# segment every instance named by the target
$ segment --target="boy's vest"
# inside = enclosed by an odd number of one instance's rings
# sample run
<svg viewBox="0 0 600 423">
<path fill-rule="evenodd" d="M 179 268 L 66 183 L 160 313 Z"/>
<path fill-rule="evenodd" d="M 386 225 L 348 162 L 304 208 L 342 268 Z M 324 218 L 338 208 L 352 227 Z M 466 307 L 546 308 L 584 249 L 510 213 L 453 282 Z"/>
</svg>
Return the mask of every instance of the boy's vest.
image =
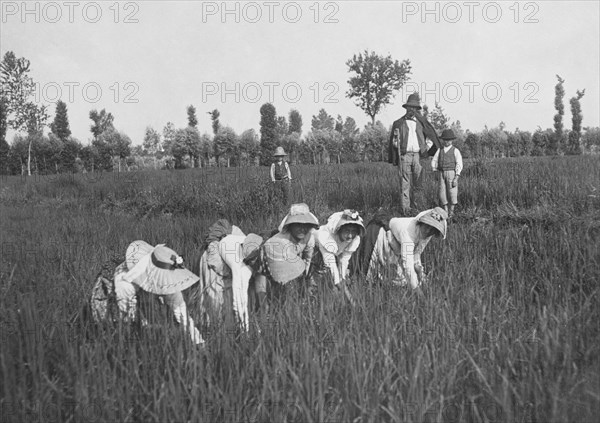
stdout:
<svg viewBox="0 0 600 423">
<path fill-rule="evenodd" d="M 280 166 L 278 163 L 274 163 L 274 174 L 275 180 L 280 180 L 287 179 L 288 175 L 287 168 L 288 170 L 288 163 L 284 161 Z"/>
<path fill-rule="evenodd" d="M 456 160 L 454 152 L 455 148 L 452 145 L 446 153 L 443 148 L 439 150 L 438 165 L 438 170 L 443 171 L 456 170 Z"/>
</svg>

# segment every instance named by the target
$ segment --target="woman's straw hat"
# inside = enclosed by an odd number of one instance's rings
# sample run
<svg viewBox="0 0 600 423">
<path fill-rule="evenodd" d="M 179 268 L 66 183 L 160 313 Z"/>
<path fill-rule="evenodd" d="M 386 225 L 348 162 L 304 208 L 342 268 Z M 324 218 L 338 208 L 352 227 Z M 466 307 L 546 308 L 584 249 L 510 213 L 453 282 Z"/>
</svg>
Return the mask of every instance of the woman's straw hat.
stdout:
<svg viewBox="0 0 600 423">
<path fill-rule="evenodd" d="M 446 211 L 440 207 L 436 207 L 425 214 L 418 218 L 418 222 L 426 224 L 433 227 L 438 230 L 443 239 L 447 238 L 446 237 L 447 225 L 447 221 L 448 215 Z"/>
<path fill-rule="evenodd" d="M 331 216 L 330 219 L 334 218 L 334 216 L 339 215 L 339 220 L 335 223 L 335 227 L 334 232 L 337 233 L 343 226 L 348 225 L 356 225 L 359 229 L 359 235 L 364 237 L 365 229 L 363 221 L 358 212 L 354 210 L 346 209 L 340 215 L 337 213 Z"/>
<path fill-rule="evenodd" d="M 124 278 L 131 283 L 133 283 L 145 291 L 159 295 L 167 295 L 182 291 L 199 281 L 199 277 L 184 267 L 183 262 L 183 258 L 174 251 L 162 244 L 152 247 L 147 243 L 143 241 L 134 241 L 128 246 L 126 256 L 126 262 L 128 270 Z"/>
<path fill-rule="evenodd" d="M 293 223 L 309 224 L 310 225 L 317 229 L 319 228 L 319 224 L 318 220 L 315 215 L 311 213 L 307 204 L 303 203 L 299 203 L 291 205 L 290 211 L 285 217 L 282 221 L 279 227 L 279 230 L 282 231 L 289 225 Z"/>
</svg>

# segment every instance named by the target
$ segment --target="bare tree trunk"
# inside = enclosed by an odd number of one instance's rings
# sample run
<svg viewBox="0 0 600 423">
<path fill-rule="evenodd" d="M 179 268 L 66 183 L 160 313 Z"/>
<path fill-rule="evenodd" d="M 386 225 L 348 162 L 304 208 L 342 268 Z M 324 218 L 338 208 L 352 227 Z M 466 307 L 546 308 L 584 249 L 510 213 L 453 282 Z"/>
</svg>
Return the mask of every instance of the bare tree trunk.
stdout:
<svg viewBox="0 0 600 423">
<path fill-rule="evenodd" d="M 31 151 L 32 141 L 30 138 L 28 149 L 28 159 L 27 164 L 28 176 L 31 176 Z"/>
</svg>

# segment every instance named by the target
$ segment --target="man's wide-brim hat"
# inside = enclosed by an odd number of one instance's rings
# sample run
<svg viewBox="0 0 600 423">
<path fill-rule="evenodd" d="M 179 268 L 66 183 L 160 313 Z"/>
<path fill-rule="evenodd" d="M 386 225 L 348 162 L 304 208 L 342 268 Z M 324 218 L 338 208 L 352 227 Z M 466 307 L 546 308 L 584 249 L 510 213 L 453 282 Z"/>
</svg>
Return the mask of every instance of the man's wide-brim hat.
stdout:
<svg viewBox="0 0 600 423">
<path fill-rule="evenodd" d="M 425 214 L 418 218 L 418 221 L 433 227 L 438 230 L 443 239 L 447 238 L 446 237 L 447 227 L 447 221 L 448 215 L 446 211 L 440 207 L 436 207 Z"/>
<path fill-rule="evenodd" d="M 285 284 L 298 278 L 306 271 L 306 264 L 302 258 L 296 252 L 296 245 L 292 242 L 284 238 L 274 237 L 264 243 L 264 263 L 267 267 L 270 275 L 273 280 L 281 284 Z"/>
<path fill-rule="evenodd" d="M 452 140 L 456 139 L 456 137 L 452 129 L 445 129 L 440 136 L 441 139 L 446 140 Z"/>
<path fill-rule="evenodd" d="M 280 231 L 284 230 L 287 226 L 293 223 L 309 224 L 310 225 L 317 229 L 319 228 L 319 222 L 315 215 L 311 213 L 307 204 L 303 203 L 300 203 L 291 205 L 290 211 L 285 217 L 281 223 L 279 227 Z"/>
<path fill-rule="evenodd" d="M 173 250 L 161 244 L 154 247 L 143 241 L 134 241 L 128 246 L 126 256 L 126 262 L 128 269 L 125 279 L 130 282 L 138 286 L 143 290 L 158 295 L 167 295 L 176 293 L 186 289 L 198 281 L 199 277 L 184 267 L 183 262 L 183 258 Z"/>
<path fill-rule="evenodd" d="M 274 157 L 285 156 L 287 156 L 287 154 L 282 147 L 277 147 L 274 153 L 273 154 Z"/>
<path fill-rule="evenodd" d="M 418 109 L 421 109 L 420 100 L 418 93 L 414 93 L 408 96 L 407 102 L 401 107 L 407 108 L 410 107 L 414 107 Z"/>
</svg>

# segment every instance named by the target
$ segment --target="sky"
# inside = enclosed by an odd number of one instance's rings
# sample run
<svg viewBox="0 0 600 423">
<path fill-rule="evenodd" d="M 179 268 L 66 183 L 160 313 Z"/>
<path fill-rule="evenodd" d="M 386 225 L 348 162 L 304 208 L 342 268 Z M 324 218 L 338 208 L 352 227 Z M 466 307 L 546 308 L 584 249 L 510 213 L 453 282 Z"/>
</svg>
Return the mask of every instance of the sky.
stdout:
<svg viewBox="0 0 600 423">
<path fill-rule="evenodd" d="M 402 105 L 413 91 L 420 91 L 421 101 L 432 108 L 437 100 L 452 121 L 459 120 L 463 129 L 478 131 L 504 122 L 508 131 L 553 127 L 554 89 L 559 74 L 564 80 L 565 128 L 572 126 L 569 99 L 585 88 L 582 100 L 583 126 L 600 126 L 600 0 L 588 1 L 462 1 L 452 2 L 390 1 L 268 1 L 246 2 L 178 1 L 67 1 L 45 2 L 1 1 L 0 55 L 10 51 L 31 61 L 31 75 L 37 83 L 35 102 L 48 105 L 52 120 L 57 99 L 66 102 L 72 135 L 85 144 L 91 139 L 89 111 L 104 109 L 113 114 L 115 127 L 130 136 L 134 144 L 141 144 L 147 126 L 161 130 L 170 121 L 178 128 L 187 126 L 187 105 L 196 106 L 199 132 L 212 133 L 209 111 L 219 109 L 221 124 L 232 127 L 238 134 L 251 127 L 259 131 L 260 105 L 271 101 L 280 116 L 288 116 L 291 109 L 297 109 L 303 117 L 303 134 L 310 130 L 311 118 L 323 107 L 331 116 L 353 117 L 361 128 L 371 120 L 347 95 L 349 74 L 347 63 L 354 55 L 366 50 L 401 61 L 411 60 L 410 79 L 376 118 L 387 126 L 405 113 Z"/>
</svg>

